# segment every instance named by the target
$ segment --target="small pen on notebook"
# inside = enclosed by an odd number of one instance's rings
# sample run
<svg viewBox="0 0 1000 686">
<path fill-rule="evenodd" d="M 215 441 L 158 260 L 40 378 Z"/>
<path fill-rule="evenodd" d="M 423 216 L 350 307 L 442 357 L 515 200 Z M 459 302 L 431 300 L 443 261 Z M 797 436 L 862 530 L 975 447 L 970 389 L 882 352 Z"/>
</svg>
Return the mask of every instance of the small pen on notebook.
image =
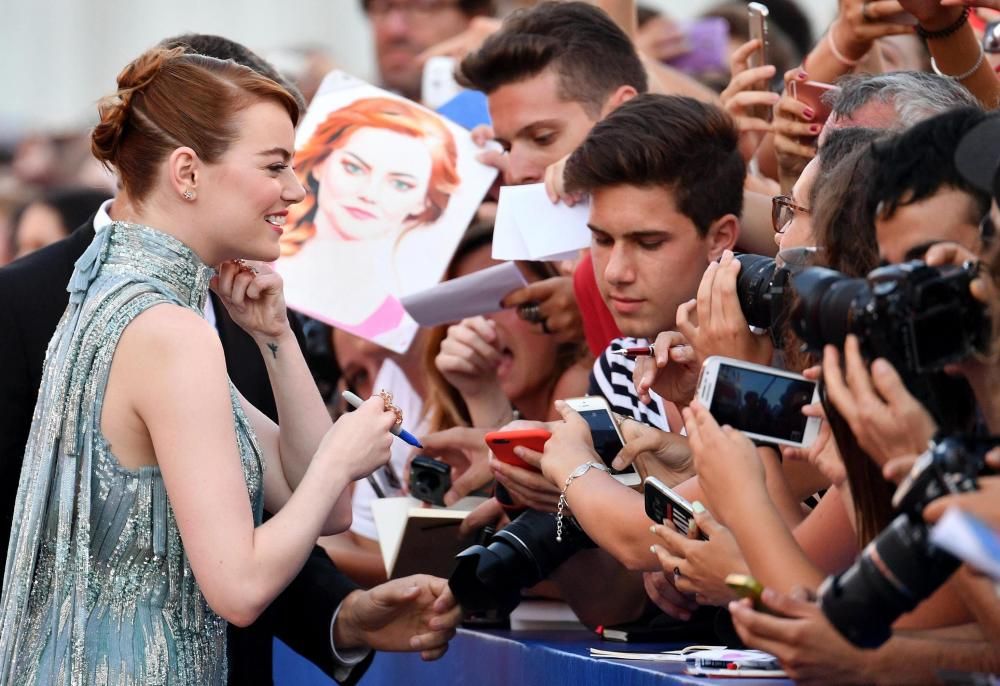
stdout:
<svg viewBox="0 0 1000 686">
<path fill-rule="evenodd" d="M 422 449 L 423 447 L 419 440 L 413 435 L 404 429 L 398 423 L 390 429 L 391 433 L 398 437 L 405 442 L 410 445 L 417 448 Z M 364 402 L 361 398 L 352 392 L 346 390 L 342 392 L 342 396 L 352 407 L 357 408 Z"/>
</svg>

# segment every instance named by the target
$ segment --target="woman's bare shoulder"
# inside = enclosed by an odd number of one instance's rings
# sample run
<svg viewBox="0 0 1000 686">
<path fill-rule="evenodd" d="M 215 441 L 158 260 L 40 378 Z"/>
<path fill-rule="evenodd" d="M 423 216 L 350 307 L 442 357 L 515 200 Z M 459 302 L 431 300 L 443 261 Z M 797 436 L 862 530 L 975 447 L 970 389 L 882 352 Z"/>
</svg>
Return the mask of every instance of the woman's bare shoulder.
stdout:
<svg viewBox="0 0 1000 686">
<path fill-rule="evenodd" d="M 151 307 L 138 315 L 126 328 L 121 337 L 116 355 L 129 355 L 137 353 L 155 364 L 180 360 L 210 362 L 214 360 L 224 360 L 220 338 L 214 328 L 199 314 L 187 308 L 170 303 L 163 303 Z"/>
</svg>

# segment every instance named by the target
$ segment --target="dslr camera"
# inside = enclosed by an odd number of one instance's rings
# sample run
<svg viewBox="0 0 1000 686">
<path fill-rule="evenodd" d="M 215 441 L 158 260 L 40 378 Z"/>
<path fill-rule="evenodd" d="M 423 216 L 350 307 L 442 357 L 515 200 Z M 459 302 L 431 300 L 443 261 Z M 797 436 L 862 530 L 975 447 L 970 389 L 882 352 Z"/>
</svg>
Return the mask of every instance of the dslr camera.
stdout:
<svg viewBox="0 0 1000 686">
<path fill-rule="evenodd" d="M 827 618 L 845 638 L 861 648 L 876 648 L 889 639 L 893 622 L 901 615 L 912 610 L 944 583 L 961 564 L 959 560 L 929 542 L 929 529 L 922 517 L 924 507 L 944 495 L 978 490 L 978 476 L 988 472 L 984 458 L 989 451 L 1000 444 L 1000 438 L 949 437 L 936 442 L 918 460 L 893 497 L 894 508 L 899 514 L 863 551 L 855 563 L 841 574 L 828 577 L 819 589 L 820 606 Z"/>
<path fill-rule="evenodd" d="M 473 545 L 457 556 L 456 565 L 449 579 L 449 587 L 465 612 L 478 613 L 496 612 L 506 617 L 519 603 L 521 589 L 530 587 L 549 576 L 557 567 L 577 552 L 595 545 L 572 517 L 564 517 L 561 543 L 556 540 L 556 517 L 553 513 L 525 510 L 503 529 L 494 533 L 485 545 Z"/>
<path fill-rule="evenodd" d="M 884 356 L 905 378 L 941 371 L 946 365 L 966 358 L 974 352 L 986 350 L 990 341 L 991 325 L 985 305 L 970 295 L 969 286 L 979 270 L 974 262 L 959 266 L 930 267 L 918 260 L 875 269 L 865 278 L 851 278 L 839 272 L 821 267 L 808 267 L 793 275 L 791 281 L 797 296 L 790 315 L 792 326 L 809 350 L 820 351 L 826 343 L 842 347 L 847 335 L 855 334 L 859 339 L 864 357 L 869 360 Z"/>
</svg>

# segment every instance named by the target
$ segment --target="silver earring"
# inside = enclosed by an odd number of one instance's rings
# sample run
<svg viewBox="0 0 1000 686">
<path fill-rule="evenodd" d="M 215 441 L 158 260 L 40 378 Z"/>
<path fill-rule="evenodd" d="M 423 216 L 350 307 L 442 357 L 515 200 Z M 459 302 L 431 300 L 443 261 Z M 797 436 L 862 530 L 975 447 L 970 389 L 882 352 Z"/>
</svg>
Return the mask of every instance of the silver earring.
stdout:
<svg viewBox="0 0 1000 686">
<path fill-rule="evenodd" d="M 186 190 L 182 193 L 183 197 L 187 200 L 193 200 L 195 196 L 194 192 L 189 189 L 187 190 Z"/>
</svg>

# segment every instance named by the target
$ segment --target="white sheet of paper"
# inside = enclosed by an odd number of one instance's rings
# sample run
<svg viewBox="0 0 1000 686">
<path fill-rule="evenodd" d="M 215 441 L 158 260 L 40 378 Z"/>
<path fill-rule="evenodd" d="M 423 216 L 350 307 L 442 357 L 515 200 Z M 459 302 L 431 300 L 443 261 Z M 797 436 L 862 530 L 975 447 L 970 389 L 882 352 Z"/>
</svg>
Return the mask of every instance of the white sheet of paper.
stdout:
<svg viewBox="0 0 1000 686">
<path fill-rule="evenodd" d="M 410 316 L 421 326 L 433 326 L 474 316 L 492 313 L 501 309 L 500 301 L 510 292 L 527 285 L 527 281 L 514 262 L 508 262 L 441 283 L 426 290 L 404 297 L 401 303 Z"/>
<path fill-rule="evenodd" d="M 995 580 L 1000 580 L 1000 534 L 972 515 L 952 505 L 931 530 L 930 537 L 931 542 L 986 574 Z"/>
<path fill-rule="evenodd" d="M 548 199 L 543 183 L 518 186 L 503 186 L 500 191 L 494 231 L 493 254 L 494 259 L 513 260 L 554 261 L 575 257 L 577 251 L 590 246 L 590 232 L 587 226 L 589 215 L 589 203 L 582 203 L 569 207 L 562 203 L 554 204 Z"/>
</svg>

